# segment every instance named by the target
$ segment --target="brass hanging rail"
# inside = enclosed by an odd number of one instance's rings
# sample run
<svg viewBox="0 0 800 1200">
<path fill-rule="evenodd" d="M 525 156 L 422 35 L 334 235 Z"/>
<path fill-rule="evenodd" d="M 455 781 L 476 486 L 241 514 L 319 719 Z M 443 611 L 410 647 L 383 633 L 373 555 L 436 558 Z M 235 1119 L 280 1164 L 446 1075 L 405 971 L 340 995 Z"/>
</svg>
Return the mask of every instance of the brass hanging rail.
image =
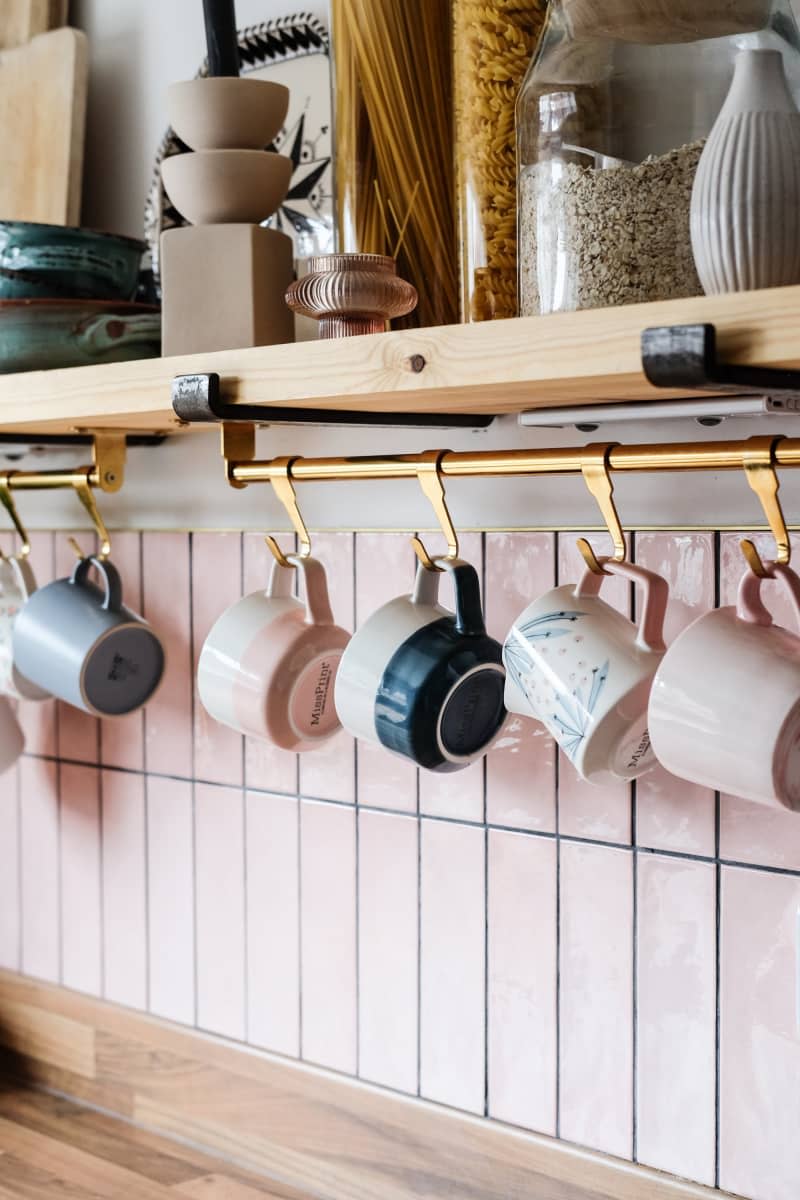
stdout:
<svg viewBox="0 0 800 1200">
<path fill-rule="evenodd" d="M 708 443 L 698 442 L 613 446 L 608 454 L 608 467 L 613 472 L 743 471 L 752 451 L 754 440 Z M 533 475 L 581 475 L 585 461 L 585 447 L 501 451 L 444 451 L 439 459 L 440 470 L 443 477 L 507 477 Z M 404 454 L 383 456 L 294 458 L 289 474 L 294 481 L 392 480 L 417 478 L 425 462 L 425 455 Z M 237 488 L 271 480 L 279 469 L 271 460 L 257 460 L 242 451 L 244 442 L 254 439 L 243 438 L 244 427 L 223 426 L 223 454 L 226 460 L 229 480 Z M 800 467 L 800 439 L 774 437 L 774 466 L 787 468 Z"/>
</svg>

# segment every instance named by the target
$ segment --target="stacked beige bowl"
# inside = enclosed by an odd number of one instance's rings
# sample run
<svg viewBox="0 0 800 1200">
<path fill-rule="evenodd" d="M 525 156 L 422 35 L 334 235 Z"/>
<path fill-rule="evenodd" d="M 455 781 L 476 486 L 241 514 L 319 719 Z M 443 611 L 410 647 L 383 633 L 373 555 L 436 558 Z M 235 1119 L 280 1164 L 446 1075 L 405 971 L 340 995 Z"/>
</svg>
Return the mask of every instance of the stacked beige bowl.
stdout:
<svg viewBox="0 0 800 1200">
<path fill-rule="evenodd" d="M 289 99 L 288 88 L 270 81 L 232 77 L 209 77 L 173 84 L 168 93 L 169 119 L 176 134 L 193 152 L 168 157 L 162 164 L 163 185 L 173 205 L 191 225 L 162 233 L 160 253 L 163 306 L 163 354 L 174 355 L 294 341 L 293 317 L 283 298 L 294 277 L 292 241 L 287 235 L 260 225 L 280 207 L 290 187 L 292 159 L 266 150 L 285 122 Z"/>
</svg>

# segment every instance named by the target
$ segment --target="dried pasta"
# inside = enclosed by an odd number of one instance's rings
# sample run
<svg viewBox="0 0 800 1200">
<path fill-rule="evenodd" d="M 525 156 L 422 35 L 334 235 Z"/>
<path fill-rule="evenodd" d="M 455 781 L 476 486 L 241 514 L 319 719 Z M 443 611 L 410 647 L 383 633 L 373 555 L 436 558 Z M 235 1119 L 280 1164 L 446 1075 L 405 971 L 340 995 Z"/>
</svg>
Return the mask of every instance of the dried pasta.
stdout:
<svg viewBox="0 0 800 1200">
<path fill-rule="evenodd" d="M 461 307 L 463 319 L 482 320 L 512 317 L 517 314 L 517 255 L 516 206 L 517 171 L 514 112 L 517 93 L 543 27 L 548 0 L 453 0 L 456 142 L 461 238 Z"/>
<path fill-rule="evenodd" d="M 391 254 L 393 249 L 381 215 L 380 198 L 390 202 L 401 224 L 411 207 L 411 215 L 398 259 L 398 271 L 418 288 L 419 304 L 412 321 L 423 326 L 458 321 L 458 263 L 454 181 L 452 69 L 450 41 L 450 0 L 332 0 L 336 103 L 336 181 L 340 245 L 343 250 Z"/>
</svg>

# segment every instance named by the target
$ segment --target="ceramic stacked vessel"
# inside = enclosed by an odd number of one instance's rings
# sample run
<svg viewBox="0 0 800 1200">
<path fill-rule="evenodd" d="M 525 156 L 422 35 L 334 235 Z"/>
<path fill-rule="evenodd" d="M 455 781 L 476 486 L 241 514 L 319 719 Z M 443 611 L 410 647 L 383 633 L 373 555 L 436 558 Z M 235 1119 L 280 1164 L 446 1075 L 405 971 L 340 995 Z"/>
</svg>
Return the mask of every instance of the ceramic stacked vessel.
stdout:
<svg viewBox="0 0 800 1200">
<path fill-rule="evenodd" d="M 211 77 L 173 84 L 168 93 L 169 116 L 174 131 L 193 152 L 169 157 L 162 164 L 163 183 L 172 203 L 191 225 L 166 231 L 161 237 L 161 271 L 163 295 L 163 354 L 174 355 L 294 341 L 294 318 L 284 302 L 285 293 L 294 276 L 293 245 L 288 235 L 260 225 L 280 207 L 290 187 L 292 163 L 288 157 L 265 150 L 285 122 L 289 98 L 288 88 L 268 81 L 230 77 Z"/>
</svg>

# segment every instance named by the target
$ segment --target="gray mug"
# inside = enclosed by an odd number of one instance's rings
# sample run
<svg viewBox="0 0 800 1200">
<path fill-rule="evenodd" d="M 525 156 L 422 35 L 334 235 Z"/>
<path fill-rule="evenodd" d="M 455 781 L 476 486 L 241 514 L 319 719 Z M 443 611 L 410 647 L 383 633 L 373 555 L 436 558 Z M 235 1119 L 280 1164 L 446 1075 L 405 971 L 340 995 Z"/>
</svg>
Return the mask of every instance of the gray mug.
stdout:
<svg viewBox="0 0 800 1200">
<path fill-rule="evenodd" d="M 95 716 L 121 716 L 136 710 L 149 700 L 162 680 L 165 653 L 156 635 L 143 619 L 123 605 L 121 578 L 112 563 L 93 557 L 79 560 L 70 578 L 55 581 L 33 593 L 17 617 L 13 634 L 13 652 L 16 668 L 27 679 L 62 700 Z M 101 590 L 88 579 L 92 566 L 99 572 L 105 588 Z"/>
</svg>

